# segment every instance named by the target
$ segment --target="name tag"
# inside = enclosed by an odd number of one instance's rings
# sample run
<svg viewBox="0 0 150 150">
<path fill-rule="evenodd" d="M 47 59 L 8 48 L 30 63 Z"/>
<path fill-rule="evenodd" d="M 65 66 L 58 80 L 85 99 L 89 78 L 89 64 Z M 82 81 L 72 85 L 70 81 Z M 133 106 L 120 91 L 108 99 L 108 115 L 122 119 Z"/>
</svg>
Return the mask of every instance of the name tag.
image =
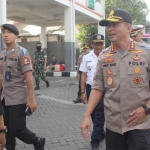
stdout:
<svg viewBox="0 0 150 150">
<path fill-rule="evenodd" d="M 17 61 L 17 59 L 15 58 L 9 58 L 9 60 L 13 61 Z"/>
<path fill-rule="evenodd" d="M 129 62 L 129 65 L 135 65 L 144 66 L 145 64 L 145 62 L 136 62 L 132 61 L 134 62 Z"/>
<path fill-rule="evenodd" d="M 110 67 L 108 66 L 112 67 L 110 66 L 116 66 L 116 63 L 112 63 L 110 64 L 103 64 L 103 67 Z"/>
</svg>

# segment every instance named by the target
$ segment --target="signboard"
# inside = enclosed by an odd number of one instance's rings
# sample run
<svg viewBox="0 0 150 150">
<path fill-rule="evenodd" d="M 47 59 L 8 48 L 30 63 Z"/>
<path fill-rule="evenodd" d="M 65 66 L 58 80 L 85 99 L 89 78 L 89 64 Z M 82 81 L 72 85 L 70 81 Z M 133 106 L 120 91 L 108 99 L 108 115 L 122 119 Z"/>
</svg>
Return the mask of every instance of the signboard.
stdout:
<svg viewBox="0 0 150 150">
<path fill-rule="evenodd" d="M 94 9 L 94 0 L 88 0 L 88 7 L 92 9 Z"/>
</svg>

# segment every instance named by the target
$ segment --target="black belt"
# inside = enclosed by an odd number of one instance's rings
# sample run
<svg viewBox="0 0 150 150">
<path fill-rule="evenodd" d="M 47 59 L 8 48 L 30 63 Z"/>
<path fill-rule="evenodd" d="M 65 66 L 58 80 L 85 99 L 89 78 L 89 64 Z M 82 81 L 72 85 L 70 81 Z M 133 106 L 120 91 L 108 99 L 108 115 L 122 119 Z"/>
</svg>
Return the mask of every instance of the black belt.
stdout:
<svg viewBox="0 0 150 150">
<path fill-rule="evenodd" d="M 91 87 L 91 85 L 89 84 L 87 84 L 85 85 Z"/>
</svg>

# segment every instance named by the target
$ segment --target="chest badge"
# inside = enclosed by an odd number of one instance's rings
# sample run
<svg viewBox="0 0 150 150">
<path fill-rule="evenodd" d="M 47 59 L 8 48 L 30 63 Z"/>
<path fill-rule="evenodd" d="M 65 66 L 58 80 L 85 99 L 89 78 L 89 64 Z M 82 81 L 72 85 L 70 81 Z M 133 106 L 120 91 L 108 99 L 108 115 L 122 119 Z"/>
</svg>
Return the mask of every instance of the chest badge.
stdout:
<svg viewBox="0 0 150 150">
<path fill-rule="evenodd" d="M 141 73 L 140 72 L 140 68 L 139 67 L 135 67 L 137 68 L 134 68 L 134 72 L 137 74 Z"/>
<path fill-rule="evenodd" d="M 140 54 L 138 53 L 143 53 L 143 50 L 130 50 L 131 53 Z"/>
<path fill-rule="evenodd" d="M 106 70 L 106 74 L 109 75 L 113 74 L 112 73 L 112 71 L 113 70 L 110 69 Z"/>
<path fill-rule="evenodd" d="M 115 55 L 113 54 L 109 53 L 105 55 L 105 57 L 109 57 Z"/>
<path fill-rule="evenodd" d="M 136 84 L 139 84 L 141 82 L 141 78 L 140 77 L 136 77 L 134 80 L 135 85 Z"/>
<path fill-rule="evenodd" d="M 90 72 L 91 71 L 91 67 L 90 66 L 87 68 Z"/>
<path fill-rule="evenodd" d="M 106 63 L 109 63 L 114 62 L 114 59 L 112 58 L 107 58 L 103 61 Z"/>
<path fill-rule="evenodd" d="M 136 56 L 133 56 L 133 58 L 135 61 L 139 61 L 141 58 L 142 57 L 138 55 L 134 55 Z"/>
<path fill-rule="evenodd" d="M 12 57 L 16 57 L 16 54 L 14 53 L 13 52 Z"/>
<path fill-rule="evenodd" d="M 114 83 L 114 79 L 112 77 L 108 77 L 106 80 L 108 86 L 112 86 Z"/>
</svg>

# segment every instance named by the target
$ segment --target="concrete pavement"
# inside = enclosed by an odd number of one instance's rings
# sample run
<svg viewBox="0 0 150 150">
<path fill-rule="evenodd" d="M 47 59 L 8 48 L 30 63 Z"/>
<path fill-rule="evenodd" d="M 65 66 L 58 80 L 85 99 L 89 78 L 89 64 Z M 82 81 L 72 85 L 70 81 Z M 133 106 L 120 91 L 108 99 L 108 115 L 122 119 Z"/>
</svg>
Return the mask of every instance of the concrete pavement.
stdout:
<svg viewBox="0 0 150 150">
<path fill-rule="evenodd" d="M 50 83 L 50 87 L 46 88 L 44 81 L 40 83 L 40 87 L 41 89 L 37 91 L 35 91 L 36 100 L 38 105 L 38 109 L 37 110 L 32 116 L 28 117 L 27 118 L 27 127 L 36 133 L 37 135 L 42 136 L 46 138 L 46 141 L 45 150 L 91 150 L 90 139 L 84 140 L 81 134 L 80 127 L 82 120 L 83 114 L 85 110 L 86 106 L 83 104 L 74 104 L 72 101 L 76 99 L 77 96 L 78 84 L 77 80 L 73 77 L 49 77 Z M 33 146 L 31 145 L 27 145 L 22 142 L 18 140 L 17 141 L 17 145 L 16 149 L 19 150 L 34 150 Z M 105 141 L 100 142 L 100 150 L 105 150 Z"/>
</svg>

